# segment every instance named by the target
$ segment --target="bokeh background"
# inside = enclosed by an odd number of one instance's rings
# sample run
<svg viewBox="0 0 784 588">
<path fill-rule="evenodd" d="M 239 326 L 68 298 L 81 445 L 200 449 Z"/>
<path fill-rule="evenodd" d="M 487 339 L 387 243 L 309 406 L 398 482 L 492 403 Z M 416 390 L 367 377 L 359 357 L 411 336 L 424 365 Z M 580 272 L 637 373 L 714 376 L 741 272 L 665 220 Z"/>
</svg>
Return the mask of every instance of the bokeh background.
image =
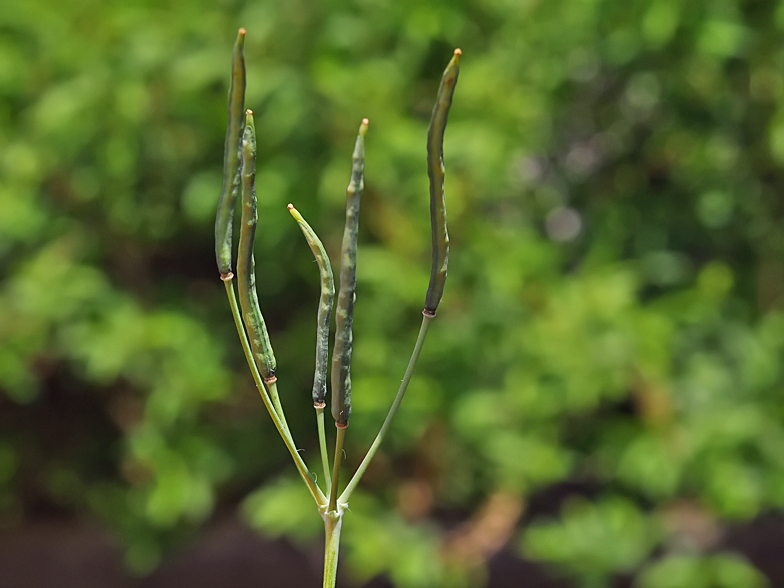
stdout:
<svg viewBox="0 0 784 588">
<path fill-rule="evenodd" d="M 314 418 L 310 397 L 319 277 L 310 252 L 285 206 L 294 201 L 337 259 L 354 136 L 361 117 L 369 117 L 355 328 L 354 413 L 347 438 L 346 466 L 356 468 L 384 417 L 415 339 L 429 273 L 429 225 L 424 136 L 441 73 L 455 46 L 463 49 L 462 69 L 444 145 L 452 255 L 446 293 L 400 415 L 345 517 L 341 578 L 342 586 L 748 588 L 784 586 L 781 547 L 784 543 L 784 204 L 784 3 L 764 0 L 343 0 L 332 1 L 4 0 L 0 9 L 0 528 L 0 586 L 220 586 L 319 586 L 322 526 L 252 386 L 214 261 L 212 227 L 221 174 L 230 55 L 238 26 L 247 27 L 248 105 L 258 113 L 260 228 L 256 251 L 259 293 L 278 360 L 284 407 L 306 460 L 319 472 Z"/>
</svg>

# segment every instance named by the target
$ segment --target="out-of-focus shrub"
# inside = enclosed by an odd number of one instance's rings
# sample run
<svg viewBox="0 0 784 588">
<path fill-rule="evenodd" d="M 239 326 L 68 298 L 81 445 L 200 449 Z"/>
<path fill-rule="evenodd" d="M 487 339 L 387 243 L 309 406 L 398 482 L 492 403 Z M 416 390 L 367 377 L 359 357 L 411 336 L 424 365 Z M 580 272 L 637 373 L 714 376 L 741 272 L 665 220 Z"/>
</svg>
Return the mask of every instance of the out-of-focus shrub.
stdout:
<svg viewBox="0 0 784 588">
<path fill-rule="evenodd" d="M 781 410 L 784 268 L 781 195 L 784 184 L 784 85 L 781 42 L 784 12 L 775 2 L 558 0 L 546 2 L 373 2 L 111 3 L 9 0 L 0 11 L 0 505 L 11 522 L 46 506 L 74 513 L 96 513 L 123 531 L 133 569 L 154 567 L 166 546 L 190 533 L 221 504 L 243 503 L 249 521 L 263 530 L 308 541 L 319 528 L 304 521 L 304 506 L 289 490 L 285 452 L 262 412 L 244 368 L 212 257 L 212 214 L 219 187 L 230 47 L 239 25 L 248 28 L 248 105 L 258 113 L 260 221 L 257 255 L 260 293 L 278 358 L 280 385 L 295 436 L 310 460 L 318 455 L 308 395 L 318 276 L 284 204 L 293 201 L 334 251 L 338 250 L 347 165 L 357 121 L 370 117 L 355 323 L 354 416 L 347 443 L 347 462 L 355 465 L 375 433 L 404 369 L 427 281 L 429 230 L 424 141 L 432 94 L 453 47 L 464 49 L 463 68 L 445 144 L 452 257 L 446 295 L 399 419 L 353 504 L 345 539 L 348 567 L 357 579 L 386 571 L 399 587 L 481 582 L 483 561 L 514 535 L 521 552 L 594 587 L 616 574 L 633 575 L 639 587 L 762 586 L 765 580 L 740 556 L 720 553 L 722 528 L 784 505 L 784 415 Z M 566 482 L 571 495 L 553 512 L 524 511 L 530 499 Z M 449 528 L 446 513 L 459 513 L 463 524 Z"/>
</svg>

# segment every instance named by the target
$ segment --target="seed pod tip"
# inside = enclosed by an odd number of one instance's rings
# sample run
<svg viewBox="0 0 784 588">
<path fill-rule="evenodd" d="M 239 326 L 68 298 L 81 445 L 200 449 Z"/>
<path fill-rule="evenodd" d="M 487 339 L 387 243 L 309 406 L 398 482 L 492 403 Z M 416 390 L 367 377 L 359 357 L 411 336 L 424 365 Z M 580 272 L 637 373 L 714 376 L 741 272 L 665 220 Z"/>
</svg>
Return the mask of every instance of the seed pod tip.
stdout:
<svg viewBox="0 0 784 588">
<path fill-rule="evenodd" d="M 456 48 L 454 51 L 454 55 L 459 57 L 460 56 L 462 55 L 462 51 L 460 48 Z"/>
<path fill-rule="evenodd" d="M 299 223 L 304 222 L 304 219 L 297 209 L 292 204 L 288 204 L 287 208 L 293 218 Z M 308 237 L 307 230 L 303 227 L 301 227 L 306 234 L 306 238 Z M 310 243 L 310 239 L 308 242 Z"/>
</svg>

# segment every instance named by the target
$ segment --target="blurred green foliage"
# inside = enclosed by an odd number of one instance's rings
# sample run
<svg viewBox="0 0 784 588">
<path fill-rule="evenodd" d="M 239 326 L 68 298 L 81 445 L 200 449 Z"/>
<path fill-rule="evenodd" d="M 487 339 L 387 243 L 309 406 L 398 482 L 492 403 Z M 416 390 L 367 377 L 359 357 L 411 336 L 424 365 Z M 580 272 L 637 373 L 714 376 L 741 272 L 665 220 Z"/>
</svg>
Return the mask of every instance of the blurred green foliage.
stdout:
<svg viewBox="0 0 784 588">
<path fill-rule="evenodd" d="M 634 577 L 637 588 L 762 587 L 767 581 L 742 556 L 723 550 L 722 530 L 784 506 L 784 373 L 784 207 L 784 4 L 762 0 L 565 0 L 144 2 L 5 0 L 0 15 L 0 506 L 6 525 L 52 510 L 106 519 L 126 538 L 128 565 L 140 572 L 156 566 L 167 547 L 187 537 L 220 506 L 243 502 L 248 521 L 266 532 L 311 542 L 320 532 L 319 518 L 293 478 L 287 457 L 253 390 L 213 261 L 212 222 L 220 181 L 230 50 L 239 26 L 247 27 L 248 105 L 258 114 L 260 223 L 256 254 L 260 296 L 279 363 L 280 389 L 294 435 L 316 471 L 317 444 L 309 393 L 319 280 L 310 253 L 284 207 L 291 200 L 313 224 L 336 260 L 353 137 L 361 117 L 370 117 L 355 319 L 354 416 L 347 440 L 347 467 L 355 467 L 383 419 L 412 347 L 428 278 L 430 233 L 424 151 L 426 127 L 441 72 L 454 47 L 463 48 L 462 72 L 444 142 L 452 256 L 445 297 L 400 415 L 353 503 L 344 528 L 348 574 L 359 580 L 384 572 L 400 587 L 481 584 L 483 561 L 514 532 L 521 553 L 573 578 L 576 586 L 606 586 L 618 574 Z M 563 486 L 572 489 L 554 512 L 535 512 L 479 534 L 497 495 L 514 496 L 521 504 Z"/>
</svg>

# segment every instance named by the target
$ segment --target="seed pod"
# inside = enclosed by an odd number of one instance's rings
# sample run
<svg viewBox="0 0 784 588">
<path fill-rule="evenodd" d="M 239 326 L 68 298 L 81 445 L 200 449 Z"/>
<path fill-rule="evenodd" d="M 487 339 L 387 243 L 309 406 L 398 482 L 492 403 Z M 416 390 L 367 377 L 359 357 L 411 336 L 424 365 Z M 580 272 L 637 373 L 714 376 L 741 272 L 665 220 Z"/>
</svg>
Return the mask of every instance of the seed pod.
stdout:
<svg viewBox="0 0 784 588">
<path fill-rule="evenodd" d="M 237 196 L 240 188 L 240 154 L 244 123 L 244 104 L 246 83 L 244 53 L 245 28 L 240 28 L 233 52 L 231 81 L 228 104 L 228 124 L 225 142 L 223 182 L 218 204 L 215 225 L 215 238 L 216 260 L 221 276 L 226 277 L 231 275 L 233 218 Z"/>
<path fill-rule="evenodd" d="M 430 202 L 432 241 L 432 263 L 430 283 L 427 291 L 424 312 L 433 316 L 442 297 L 447 273 L 449 248 L 444 191 L 443 138 L 451 103 L 459 72 L 459 59 L 462 53 L 460 49 L 456 49 L 444 72 L 431 118 L 427 139 L 427 164 L 430 183 Z"/>
<path fill-rule="evenodd" d="M 333 273 L 328 255 L 322 243 L 309 225 L 293 205 L 289 204 L 288 209 L 299 225 L 310 247 L 319 266 L 321 285 L 321 291 L 317 322 L 316 363 L 312 393 L 314 405 L 318 408 L 324 408 L 327 389 L 328 343 L 330 322 L 335 292 Z"/>
<path fill-rule="evenodd" d="M 352 330 L 356 283 L 356 262 L 358 225 L 361 193 L 363 189 L 364 157 L 364 141 L 369 119 L 363 119 L 356 142 L 352 162 L 352 176 L 347 190 L 346 221 L 342 243 L 340 285 L 336 310 L 336 331 L 331 370 L 332 400 L 332 413 L 338 427 L 347 427 L 351 410 L 351 390 L 350 367 L 353 337 Z"/>
<path fill-rule="evenodd" d="M 242 212 L 237 269 L 238 287 L 243 319 L 256 365 L 265 381 L 274 381 L 276 364 L 263 317 L 260 310 L 255 282 L 255 270 L 254 249 L 257 220 L 257 202 L 255 186 L 256 145 L 255 128 L 252 111 L 247 110 L 242 143 Z"/>
</svg>

